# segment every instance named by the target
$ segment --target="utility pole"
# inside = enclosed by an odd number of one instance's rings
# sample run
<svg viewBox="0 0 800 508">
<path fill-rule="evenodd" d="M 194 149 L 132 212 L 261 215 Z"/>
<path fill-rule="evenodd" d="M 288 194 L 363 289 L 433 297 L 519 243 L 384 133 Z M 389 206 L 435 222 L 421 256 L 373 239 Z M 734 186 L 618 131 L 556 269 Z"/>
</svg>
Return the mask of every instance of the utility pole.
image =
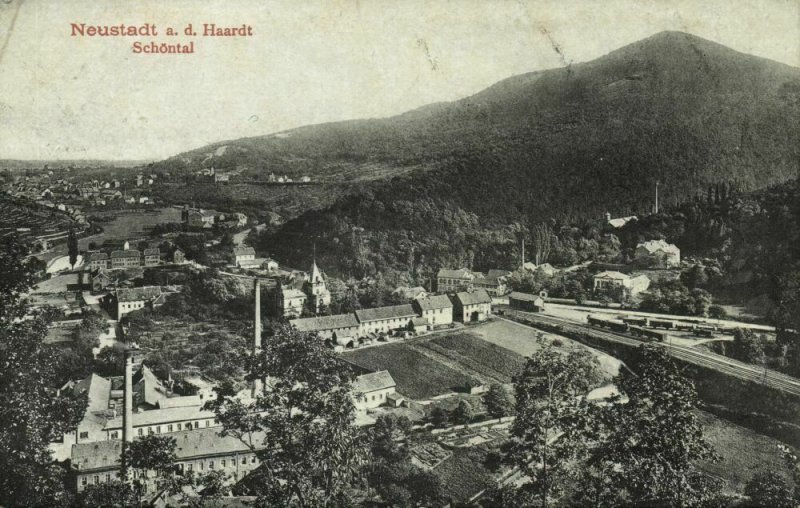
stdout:
<svg viewBox="0 0 800 508">
<path fill-rule="evenodd" d="M 522 239 L 521 258 L 521 269 L 524 269 L 525 259 L 525 247 L 524 236 Z"/>
</svg>

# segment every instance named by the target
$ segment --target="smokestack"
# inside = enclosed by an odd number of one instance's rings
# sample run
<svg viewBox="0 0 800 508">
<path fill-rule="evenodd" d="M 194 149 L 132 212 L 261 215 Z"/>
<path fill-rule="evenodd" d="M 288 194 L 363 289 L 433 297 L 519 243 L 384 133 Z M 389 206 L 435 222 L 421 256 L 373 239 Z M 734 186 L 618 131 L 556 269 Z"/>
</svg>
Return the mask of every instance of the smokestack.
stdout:
<svg viewBox="0 0 800 508">
<path fill-rule="evenodd" d="M 122 477 L 123 481 L 127 481 L 128 471 L 128 465 L 125 460 L 125 452 L 130 442 L 133 442 L 133 424 L 132 420 L 133 402 L 133 389 L 132 385 L 133 365 L 132 350 L 128 348 L 125 352 L 124 390 L 123 425 L 122 462 Z"/>
<path fill-rule="evenodd" d="M 254 315 L 254 332 L 253 355 L 257 355 L 261 349 L 261 326 L 260 303 L 260 280 L 256 277 L 254 280 L 254 300 L 255 304 Z M 252 390 L 252 396 L 255 397 L 262 391 L 262 383 L 260 379 L 256 379 L 253 383 Z"/>
<path fill-rule="evenodd" d="M 525 246 L 524 237 L 522 240 L 521 259 L 521 268 L 524 269 L 525 257 Z"/>
</svg>

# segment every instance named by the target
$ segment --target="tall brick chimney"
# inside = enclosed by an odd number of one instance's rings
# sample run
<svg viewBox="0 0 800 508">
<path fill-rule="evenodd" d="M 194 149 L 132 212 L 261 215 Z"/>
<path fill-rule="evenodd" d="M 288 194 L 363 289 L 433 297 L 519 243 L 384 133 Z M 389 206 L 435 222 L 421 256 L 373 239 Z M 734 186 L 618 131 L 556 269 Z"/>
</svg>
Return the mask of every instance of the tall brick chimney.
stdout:
<svg viewBox="0 0 800 508">
<path fill-rule="evenodd" d="M 261 335 L 262 329 L 261 325 L 260 302 L 260 280 L 257 278 L 254 279 L 254 330 L 253 355 L 257 355 L 261 349 Z M 253 381 L 252 392 L 252 396 L 255 398 L 262 390 L 262 382 L 259 378 Z"/>
<path fill-rule="evenodd" d="M 133 410 L 133 386 L 132 382 L 133 372 L 133 355 L 135 346 L 125 350 L 124 390 L 123 419 L 123 429 L 122 456 L 121 460 L 122 468 L 122 480 L 126 482 L 128 473 L 128 465 L 124 459 L 126 449 L 133 440 L 134 435 L 132 418 Z"/>
</svg>

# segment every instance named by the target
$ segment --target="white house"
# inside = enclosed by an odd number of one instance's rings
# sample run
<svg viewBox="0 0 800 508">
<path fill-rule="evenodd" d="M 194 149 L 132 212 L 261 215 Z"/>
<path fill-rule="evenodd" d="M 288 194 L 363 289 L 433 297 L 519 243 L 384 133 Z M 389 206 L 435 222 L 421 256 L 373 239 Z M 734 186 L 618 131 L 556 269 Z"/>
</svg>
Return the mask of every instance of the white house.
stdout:
<svg viewBox="0 0 800 508">
<path fill-rule="evenodd" d="M 673 244 L 670 244 L 663 240 L 651 240 L 639 244 L 636 248 L 635 253 L 636 259 L 642 261 L 667 267 L 672 267 L 680 265 L 680 249 Z"/>
<path fill-rule="evenodd" d="M 632 297 L 648 289 L 650 282 L 649 278 L 644 275 L 633 276 L 615 271 L 605 271 L 597 274 L 593 277 L 593 286 L 595 291 L 609 288 L 617 286 L 622 287 L 628 290 Z"/>
<path fill-rule="evenodd" d="M 356 396 L 355 405 L 357 409 L 364 410 L 377 407 L 387 403 L 387 397 L 396 393 L 396 384 L 390 373 L 386 370 L 380 371 L 358 376 L 353 383 L 353 391 Z"/>
</svg>

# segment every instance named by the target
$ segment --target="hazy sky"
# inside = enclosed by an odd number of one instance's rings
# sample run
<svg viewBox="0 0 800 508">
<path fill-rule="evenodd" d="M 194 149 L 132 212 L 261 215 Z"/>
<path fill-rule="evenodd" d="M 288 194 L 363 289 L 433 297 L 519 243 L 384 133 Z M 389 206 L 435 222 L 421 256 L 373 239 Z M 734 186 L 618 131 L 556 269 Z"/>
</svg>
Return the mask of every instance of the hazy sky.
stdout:
<svg viewBox="0 0 800 508">
<path fill-rule="evenodd" d="M 357 118 L 389 116 L 432 102 L 459 99 L 514 74 L 593 59 L 617 48 L 663 30 L 682 30 L 754 54 L 800 67 L 800 0 L 557 0 L 501 1 L 479 0 L 332 0 L 324 1 L 203 0 L 0 0 L 0 137 L 0 158 L 39 159 L 159 159 L 215 141 L 266 134 L 307 124 Z M 186 24 L 252 25 L 254 37 L 237 39 L 169 37 L 70 37 L 71 22 L 95 25 L 155 23 L 162 33 L 169 25 L 182 31 Z M 131 45 L 135 42 L 195 42 L 194 55 L 133 55 Z"/>
</svg>

